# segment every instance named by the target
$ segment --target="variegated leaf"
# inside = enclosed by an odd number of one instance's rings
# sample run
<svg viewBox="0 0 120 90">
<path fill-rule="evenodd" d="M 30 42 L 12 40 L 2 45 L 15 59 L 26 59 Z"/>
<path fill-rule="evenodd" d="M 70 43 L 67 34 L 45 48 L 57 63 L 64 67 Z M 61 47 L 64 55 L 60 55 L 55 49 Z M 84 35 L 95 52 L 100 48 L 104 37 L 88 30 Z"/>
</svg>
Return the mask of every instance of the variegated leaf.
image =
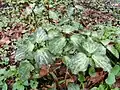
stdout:
<svg viewBox="0 0 120 90">
<path fill-rule="evenodd" d="M 24 80 L 27 80 L 30 76 L 30 70 L 31 72 L 34 68 L 33 65 L 28 61 L 26 60 L 21 62 L 18 70 L 20 75 L 20 78 Z"/>
<path fill-rule="evenodd" d="M 64 33 L 68 33 L 68 34 L 74 31 L 76 29 L 72 26 L 68 25 L 64 25 L 62 26 L 63 30 Z"/>
<path fill-rule="evenodd" d="M 58 14 L 55 12 L 51 10 L 49 12 L 49 16 L 51 19 L 58 20 Z"/>
<path fill-rule="evenodd" d="M 94 53 L 94 54 L 99 55 L 106 55 L 106 48 L 101 44 L 99 44 L 98 47 Z"/>
<path fill-rule="evenodd" d="M 87 68 L 89 63 L 89 58 L 83 53 L 79 53 L 75 55 L 70 59 L 69 58 L 69 61 L 67 57 L 67 61 L 65 61 L 67 66 L 70 68 L 73 74 L 78 74 L 79 71 L 84 71 L 82 72 L 86 71 Z"/>
<path fill-rule="evenodd" d="M 19 47 L 16 51 L 15 58 L 16 61 L 21 61 L 21 60 L 26 58 L 26 54 L 32 52 L 34 48 L 34 44 L 29 41 L 28 40 L 27 44 L 24 44 Z"/>
<path fill-rule="evenodd" d="M 73 83 L 69 83 L 68 86 L 68 90 L 80 90 L 80 86 L 77 84 Z"/>
<path fill-rule="evenodd" d="M 61 54 L 64 47 L 65 47 L 66 43 L 66 38 L 64 37 L 56 37 L 58 38 L 54 38 L 50 41 L 49 42 L 49 47 L 48 45 L 50 52 L 56 55 L 57 54 Z"/>
<path fill-rule="evenodd" d="M 15 55 L 15 59 L 16 61 L 20 61 L 25 58 L 25 53 L 26 55 L 27 48 L 18 48 Z"/>
<path fill-rule="evenodd" d="M 106 71 L 110 72 L 111 68 L 112 68 L 110 62 L 109 58 L 105 55 L 92 55 L 92 59 L 94 60 L 96 67 L 100 67 L 104 69 L 104 71 Z"/>
<path fill-rule="evenodd" d="M 44 41 L 48 39 L 48 37 L 46 33 L 42 28 L 38 28 L 35 33 L 35 41 L 38 43 L 42 43 L 40 42 Z"/>
<path fill-rule="evenodd" d="M 93 41 L 92 38 L 88 38 L 88 39 L 84 41 L 83 45 L 82 45 L 85 50 L 90 53 L 94 53 L 97 49 L 99 46 L 99 44 Z"/>
<path fill-rule="evenodd" d="M 81 46 L 81 43 L 84 39 L 84 37 L 78 34 L 74 34 L 76 35 L 72 35 L 70 38 L 70 39 L 74 46 L 79 47 L 80 44 Z"/>
<path fill-rule="evenodd" d="M 107 45 L 107 49 L 116 57 L 119 59 L 119 53 L 117 49 L 112 45 Z"/>
<path fill-rule="evenodd" d="M 37 65 L 40 67 L 45 64 L 49 64 L 53 62 L 52 56 L 46 48 L 42 48 L 38 50 L 35 52 L 35 57 L 34 57 Z"/>
</svg>

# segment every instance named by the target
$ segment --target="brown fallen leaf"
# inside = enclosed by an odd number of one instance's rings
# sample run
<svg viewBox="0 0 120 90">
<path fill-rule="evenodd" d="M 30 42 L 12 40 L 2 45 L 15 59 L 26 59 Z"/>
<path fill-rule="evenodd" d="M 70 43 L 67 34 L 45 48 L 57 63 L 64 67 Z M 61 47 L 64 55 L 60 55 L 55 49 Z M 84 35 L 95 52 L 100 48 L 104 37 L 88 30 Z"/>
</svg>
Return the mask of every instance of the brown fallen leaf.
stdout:
<svg viewBox="0 0 120 90">
<path fill-rule="evenodd" d="M 98 69 L 96 72 L 96 76 L 92 77 L 85 78 L 88 79 L 86 81 L 88 82 L 85 84 L 85 88 L 89 88 L 89 89 L 93 87 L 94 85 L 98 84 L 104 80 L 105 80 L 105 78 L 107 74 L 107 72 L 104 72 L 103 69 Z"/>
<path fill-rule="evenodd" d="M 40 70 L 40 74 L 39 72 L 40 77 L 46 76 L 49 72 L 49 70 L 48 66 L 44 65 L 43 64 Z"/>
<path fill-rule="evenodd" d="M 116 78 L 116 81 L 114 85 L 113 86 L 113 87 L 117 87 L 120 88 L 120 76 Z"/>
<path fill-rule="evenodd" d="M 104 23 L 110 21 L 112 21 L 113 25 L 116 23 L 114 21 L 118 20 L 116 19 L 115 19 L 111 13 L 109 13 L 105 12 L 92 9 L 86 9 L 86 10 L 82 12 L 82 17 L 80 21 L 83 26 L 87 29 L 89 30 L 92 26 L 93 25 L 99 24 L 100 23 Z"/>
<path fill-rule="evenodd" d="M 9 44 L 11 42 L 8 37 L 3 37 L 0 41 L 0 45 Z"/>
</svg>

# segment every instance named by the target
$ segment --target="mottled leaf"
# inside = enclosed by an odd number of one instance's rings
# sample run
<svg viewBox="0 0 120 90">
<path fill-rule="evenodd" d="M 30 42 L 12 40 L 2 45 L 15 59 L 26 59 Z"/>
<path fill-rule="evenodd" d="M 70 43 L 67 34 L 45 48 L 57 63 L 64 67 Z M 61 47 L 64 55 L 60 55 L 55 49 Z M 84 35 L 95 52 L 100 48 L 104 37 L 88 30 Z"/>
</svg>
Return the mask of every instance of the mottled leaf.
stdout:
<svg viewBox="0 0 120 90">
<path fill-rule="evenodd" d="M 45 41 L 49 38 L 48 37 L 45 31 L 44 31 L 41 27 L 37 29 L 35 33 L 35 41 L 38 43 L 42 43 L 40 42 Z"/>
<path fill-rule="evenodd" d="M 66 40 L 65 37 L 56 37 L 58 38 L 54 38 L 50 41 L 49 42 L 49 49 L 51 53 L 56 54 L 61 54 L 63 49 L 64 48 L 66 44 Z"/>
<path fill-rule="evenodd" d="M 86 71 L 87 68 L 89 63 L 89 58 L 87 58 L 87 56 L 83 53 L 78 53 L 75 55 L 70 59 L 66 61 L 66 65 L 70 68 L 73 74 L 78 74 L 78 72 L 83 71 L 83 72 Z M 68 58 L 67 57 L 67 59 L 68 59 Z"/>
<path fill-rule="evenodd" d="M 30 85 L 32 89 L 36 89 L 38 85 L 38 82 L 34 80 L 30 80 Z"/>
<path fill-rule="evenodd" d="M 68 90 L 80 90 L 80 86 L 78 84 L 70 83 L 68 85 Z"/>
<path fill-rule="evenodd" d="M 74 14 L 74 12 L 75 8 L 73 7 L 69 7 L 67 12 L 69 17 Z"/>
<path fill-rule="evenodd" d="M 106 49 L 103 45 L 99 44 L 98 43 L 98 47 L 94 53 L 94 54 L 99 55 L 106 55 Z"/>
<path fill-rule="evenodd" d="M 118 53 L 117 49 L 114 49 L 116 48 L 112 45 L 107 45 L 107 49 L 116 57 L 119 58 L 119 51 Z"/>
<path fill-rule="evenodd" d="M 68 34 L 74 31 L 76 29 L 72 26 L 68 25 L 64 25 L 62 26 L 63 30 L 64 33 L 68 33 Z"/>
<path fill-rule="evenodd" d="M 21 61 L 21 60 L 26 58 L 27 56 L 26 55 L 31 52 L 32 52 L 34 48 L 34 44 L 30 41 L 29 40 L 27 41 L 26 39 L 26 43 L 21 44 L 17 49 L 15 55 L 15 60 L 17 61 Z"/>
<path fill-rule="evenodd" d="M 8 87 L 6 83 L 4 83 L 2 87 L 2 90 L 8 90 Z"/>
<path fill-rule="evenodd" d="M 34 47 L 34 44 L 29 41 L 28 46 L 28 51 L 33 51 Z"/>
<path fill-rule="evenodd" d="M 18 70 L 20 75 L 20 78 L 23 80 L 27 80 L 30 76 L 30 72 L 34 69 L 33 65 L 28 61 L 26 60 L 21 62 Z"/>
<path fill-rule="evenodd" d="M 50 10 L 49 13 L 49 17 L 55 20 L 58 20 L 58 14 L 55 12 Z"/>
<path fill-rule="evenodd" d="M 16 61 L 20 61 L 25 58 L 25 53 L 26 55 L 27 48 L 18 48 L 15 55 L 15 59 Z"/>
<path fill-rule="evenodd" d="M 112 68 L 110 62 L 110 61 L 107 56 L 103 55 L 92 55 L 92 59 L 94 60 L 96 67 L 100 67 L 104 69 L 104 71 L 106 71 L 110 72 L 111 68 Z"/>
<path fill-rule="evenodd" d="M 25 88 L 21 82 L 19 81 L 15 82 L 13 85 L 13 89 L 11 90 L 24 90 Z"/>
<path fill-rule="evenodd" d="M 40 67 L 43 65 L 52 63 L 53 61 L 52 56 L 46 48 L 40 48 L 42 49 L 38 49 L 35 53 L 35 57 L 34 57 L 37 65 Z"/>
<path fill-rule="evenodd" d="M 90 53 L 94 53 L 97 49 L 99 46 L 99 44 L 98 44 L 91 39 L 93 38 L 88 38 L 88 39 L 84 41 L 83 46 L 83 47 L 86 51 Z"/>
<path fill-rule="evenodd" d="M 49 39 L 52 39 L 61 35 L 62 34 L 58 31 L 60 30 L 50 30 L 49 29 L 48 34 Z"/>
<path fill-rule="evenodd" d="M 76 35 L 72 35 L 70 38 L 70 39 L 74 46 L 78 47 L 82 44 L 81 43 L 84 39 L 84 37 L 78 34 L 74 34 Z"/>
<path fill-rule="evenodd" d="M 5 68 L 4 68 L 2 69 L 0 69 L 0 76 L 2 73 L 3 75 L 6 70 Z"/>
</svg>

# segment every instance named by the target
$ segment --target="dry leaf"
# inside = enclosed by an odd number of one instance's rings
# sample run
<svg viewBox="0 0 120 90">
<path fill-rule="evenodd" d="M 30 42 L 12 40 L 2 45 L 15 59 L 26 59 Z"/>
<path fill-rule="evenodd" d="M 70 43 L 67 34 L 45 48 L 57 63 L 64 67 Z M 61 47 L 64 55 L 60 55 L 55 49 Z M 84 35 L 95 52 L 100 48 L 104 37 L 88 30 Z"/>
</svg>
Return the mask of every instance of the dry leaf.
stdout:
<svg viewBox="0 0 120 90">
<path fill-rule="evenodd" d="M 3 37 L 0 41 L 0 45 L 9 44 L 11 42 L 8 37 Z"/>
<path fill-rule="evenodd" d="M 48 74 L 49 72 L 48 66 L 44 65 L 43 64 L 40 70 L 40 74 L 39 72 L 40 77 L 42 77 Z"/>
</svg>

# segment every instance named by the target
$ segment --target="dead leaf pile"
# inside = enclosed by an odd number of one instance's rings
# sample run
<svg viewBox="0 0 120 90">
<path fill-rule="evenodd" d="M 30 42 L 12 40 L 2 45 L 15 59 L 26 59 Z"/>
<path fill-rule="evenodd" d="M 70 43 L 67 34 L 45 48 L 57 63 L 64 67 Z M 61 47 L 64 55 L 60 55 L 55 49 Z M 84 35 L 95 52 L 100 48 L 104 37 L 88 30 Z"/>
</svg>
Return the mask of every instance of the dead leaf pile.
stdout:
<svg viewBox="0 0 120 90">
<path fill-rule="evenodd" d="M 50 66 L 43 65 L 40 70 L 40 74 L 39 72 L 40 76 L 40 80 L 39 80 L 40 86 L 40 88 L 47 90 L 47 88 L 51 88 L 55 87 L 58 89 L 56 90 L 61 90 L 66 88 L 68 84 L 68 83 L 77 81 L 77 77 L 76 76 L 71 74 L 71 73 L 66 67 L 63 63 L 62 60 L 58 59 L 57 61 L 56 59 L 56 62 Z M 45 82 L 43 85 L 44 80 Z M 40 83 L 41 82 L 42 80 L 42 83 Z M 51 83 L 53 84 L 50 84 Z"/>
<path fill-rule="evenodd" d="M 89 89 L 96 85 L 102 83 L 100 82 L 104 81 L 107 75 L 107 72 L 103 71 L 103 69 L 99 68 L 96 70 L 96 75 L 92 77 L 88 77 L 90 76 L 86 77 L 86 79 L 85 88 Z"/>
<path fill-rule="evenodd" d="M 81 22 L 83 25 L 85 27 L 89 29 L 92 25 L 100 24 L 101 23 L 105 23 L 110 21 L 113 22 L 113 25 L 116 20 L 111 13 L 99 11 L 92 9 L 87 9 L 82 13 L 82 17 Z"/>
<path fill-rule="evenodd" d="M 22 38 L 22 36 L 25 30 L 25 25 L 21 24 L 17 24 L 13 26 L 12 25 L 10 29 L 6 30 L 2 30 L 0 33 L 0 48 L 3 48 L 5 46 L 3 45 L 8 45 L 8 49 L 6 50 L 7 52 L 7 56 L 9 59 L 9 63 L 10 65 L 14 65 L 15 63 L 15 54 L 14 41 L 18 40 L 18 39 Z M 0 61 L 1 59 L 2 58 L 3 58 L 0 54 Z"/>
</svg>

